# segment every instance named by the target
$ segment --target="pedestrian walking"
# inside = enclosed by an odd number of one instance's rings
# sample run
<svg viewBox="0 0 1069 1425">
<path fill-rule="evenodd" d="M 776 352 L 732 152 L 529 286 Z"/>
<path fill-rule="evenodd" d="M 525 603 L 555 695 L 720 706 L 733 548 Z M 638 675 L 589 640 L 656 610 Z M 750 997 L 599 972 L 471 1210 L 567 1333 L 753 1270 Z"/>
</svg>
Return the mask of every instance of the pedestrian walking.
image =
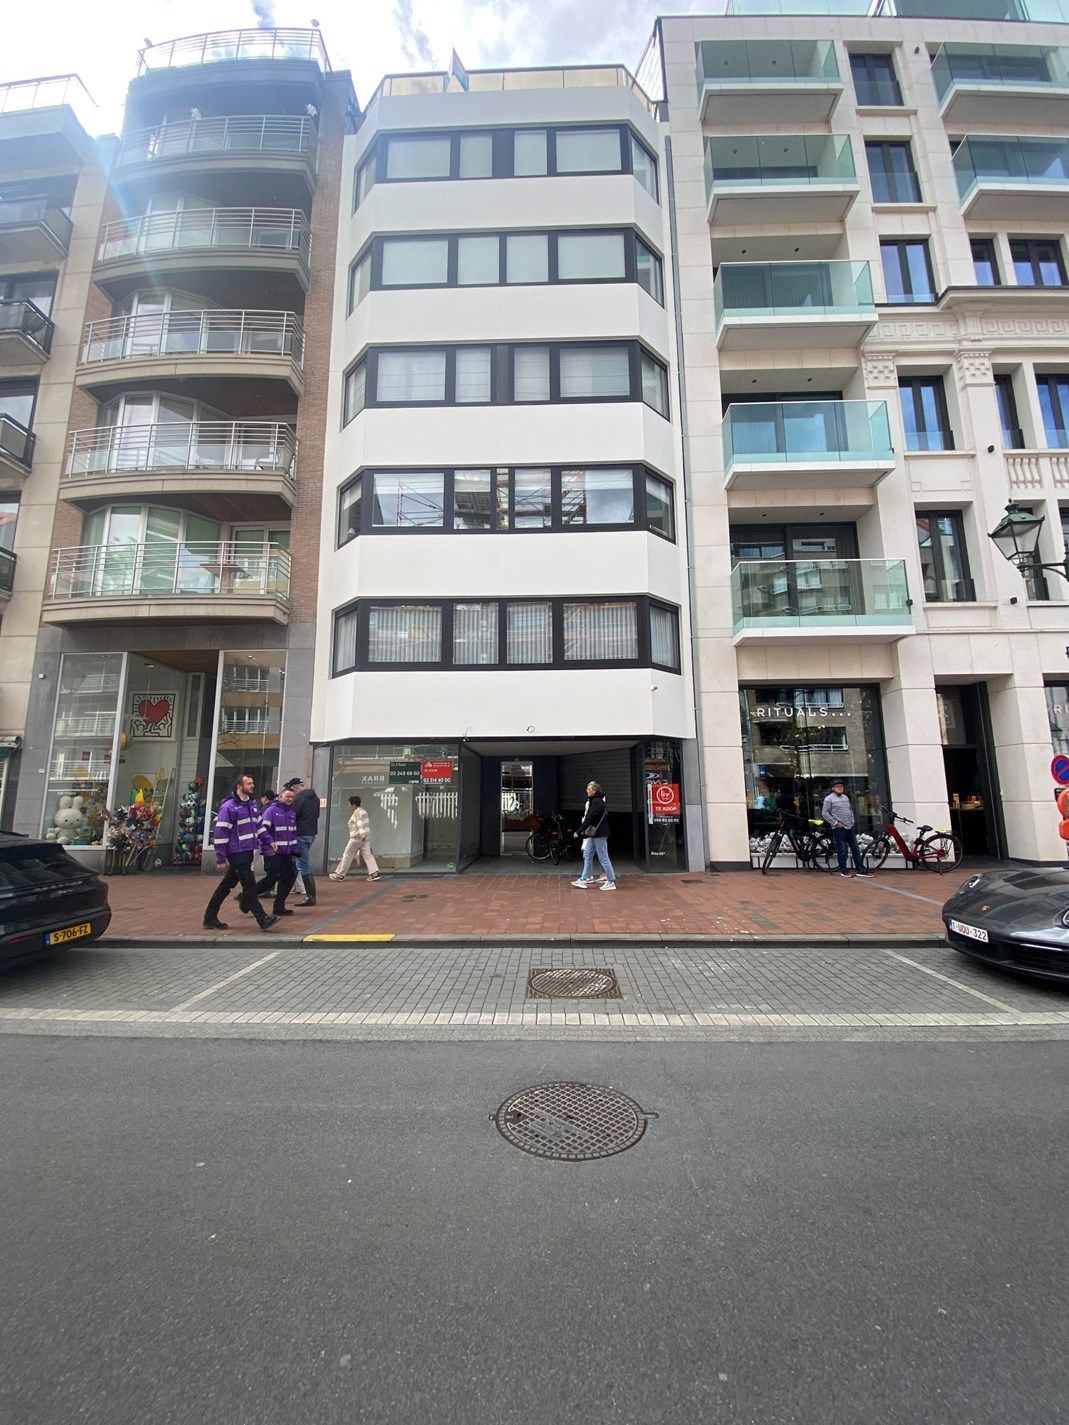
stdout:
<svg viewBox="0 0 1069 1425">
<path fill-rule="evenodd" d="M 843 780 L 835 780 L 822 805 L 822 816 L 831 831 L 837 857 L 840 876 L 850 877 L 847 867 L 848 850 L 857 876 L 866 877 L 871 873 L 865 868 L 857 837 L 855 818 L 850 798 L 846 795 Z"/>
<path fill-rule="evenodd" d="M 275 918 L 294 913 L 284 903 L 293 885 L 297 872 L 296 858 L 298 853 L 296 819 L 292 804 L 295 796 L 290 788 L 283 788 L 261 813 L 260 826 L 267 831 L 268 846 L 264 853 L 265 869 L 275 888 L 273 914 Z"/>
<path fill-rule="evenodd" d="M 293 809 L 296 817 L 298 852 L 297 867 L 305 898 L 296 904 L 301 907 L 316 905 L 316 886 L 311 871 L 309 856 L 311 847 L 317 837 L 320 812 L 320 797 L 313 787 L 304 787 L 303 780 L 296 776 L 284 784 L 295 791 Z"/>
<path fill-rule="evenodd" d="M 266 914 L 260 904 L 252 871 L 253 854 L 258 845 L 265 848 L 268 843 L 259 825 L 256 803 L 253 799 L 254 781 L 250 775 L 244 774 L 237 778 L 233 793 L 222 802 L 218 810 L 214 832 L 214 844 L 217 866 L 225 870 L 204 912 L 203 925 L 205 929 L 224 930 L 229 927 L 218 919 L 219 911 L 226 897 L 234 887 L 240 884 L 242 893 L 240 903 L 241 910 L 253 915 L 263 931 L 276 923 L 278 917 Z"/>
<path fill-rule="evenodd" d="M 595 879 L 602 891 L 616 891 L 616 876 L 608 854 L 606 825 L 607 815 L 606 800 L 599 784 L 591 780 L 586 787 L 586 801 L 578 832 L 573 833 L 573 839 L 582 838 L 583 869 L 579 878 L 571 883 L 576 888 L 586 889 L 591 881 L 595 853 L 604 873 Z"/>
<path fill-rule="evenodd" d="M 258 845 L 254 854 L 253 873 L 258 883 L 266 874 L 264 859 L 262 852 Z M 264 789 L 257 798 L 260 814 L 275 799 L 276 793 L 271 789 Z"/>
<path fill-rule="evenodd" d="M 381 879 L 379 868 L 371 848 L 371 828 L 368 813 L 363 809 L 360 796 L 353 795 L 348 798 L 351 812 L 348 822 L 349 840 L 334 872 L 330 873 L 330 880 L 344 880 L 354 858 L 362 859 L 368 872 L 367 880 L 372 883 Z"/>
</svg>

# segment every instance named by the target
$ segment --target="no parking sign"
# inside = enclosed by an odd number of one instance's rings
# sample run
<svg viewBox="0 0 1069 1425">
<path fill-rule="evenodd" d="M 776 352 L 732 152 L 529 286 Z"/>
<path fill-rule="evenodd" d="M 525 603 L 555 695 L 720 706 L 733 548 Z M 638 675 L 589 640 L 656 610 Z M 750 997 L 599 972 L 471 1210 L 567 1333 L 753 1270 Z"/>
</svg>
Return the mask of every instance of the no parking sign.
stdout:
<svg viewBox="0 0 1069 1425">
<path fill-rule="evenodd" d="M 1069 754 L 1058 754 L 1051 760 L 1050 771 L 1052 779 L 1061 786 L 1069 786 Z"/>
</svg>

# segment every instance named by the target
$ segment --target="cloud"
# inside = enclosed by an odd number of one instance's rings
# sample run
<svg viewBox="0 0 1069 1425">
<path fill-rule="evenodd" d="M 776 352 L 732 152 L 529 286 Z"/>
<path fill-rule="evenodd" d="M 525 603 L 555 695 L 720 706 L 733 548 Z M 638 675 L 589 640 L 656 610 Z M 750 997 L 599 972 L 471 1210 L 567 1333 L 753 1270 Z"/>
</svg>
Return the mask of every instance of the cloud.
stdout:
<svg viewBox="0 0 1069 1425">
<path fill-rule="evenodd" d="M 275 9 L 273 0 L 253 0 L 252 8 L 259 26 L 263 28 L 276 28 Z"/>
<path fill-rule="evenodd" d="M 392 13 L 405 57 L 412 66 L 433 69 L 436 65 L 427 34 L 419 23 L 415 20 L 413 10 L 413 0 L 395 0 Z"/>
</svg>

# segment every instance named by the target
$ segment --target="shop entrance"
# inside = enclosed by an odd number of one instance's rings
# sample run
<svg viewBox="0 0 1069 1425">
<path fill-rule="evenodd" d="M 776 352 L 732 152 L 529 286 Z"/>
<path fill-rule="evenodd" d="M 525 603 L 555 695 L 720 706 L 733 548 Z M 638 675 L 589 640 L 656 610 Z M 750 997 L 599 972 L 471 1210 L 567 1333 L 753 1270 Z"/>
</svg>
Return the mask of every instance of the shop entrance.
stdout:
<svg viewBox="0 0 1069 1425">
<path fill-rule="evenodd" d="M 967 857 L 1000 857 L 1004 846 L 998 813 L 999 799 L 995 792 L 995 775 L 986 688 L 981 684 L 939 686 L 936 691 L 952 832 L 960 838 Z"/>
</svg>

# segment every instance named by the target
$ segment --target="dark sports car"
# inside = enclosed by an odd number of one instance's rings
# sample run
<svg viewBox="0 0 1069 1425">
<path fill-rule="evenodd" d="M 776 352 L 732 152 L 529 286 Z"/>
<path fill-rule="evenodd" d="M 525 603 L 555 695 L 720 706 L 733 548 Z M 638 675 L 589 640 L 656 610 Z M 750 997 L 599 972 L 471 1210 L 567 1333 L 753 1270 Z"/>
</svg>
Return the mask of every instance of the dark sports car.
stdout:
<svg viewBox="0 0 1069 1425">
<path fill-rule="evenodd" d="M 0 965 L 52 951 L 77 941 L 85 942 L 97 939 L 107 929 L 111 916 L 105 882 L 94 872 L 80 864 L 55 842 L 33 839 L 11 833 L 0 833 Z"/>
<path fill-rule="evenodd" d="M 1062 868 L 978 874 L 968 879 L 943 906 L 942 913 L 949 943 L 960 952 L 995 966 L 1039 977 L 1069 983 L 1069 866 Z"/>
</svg>

